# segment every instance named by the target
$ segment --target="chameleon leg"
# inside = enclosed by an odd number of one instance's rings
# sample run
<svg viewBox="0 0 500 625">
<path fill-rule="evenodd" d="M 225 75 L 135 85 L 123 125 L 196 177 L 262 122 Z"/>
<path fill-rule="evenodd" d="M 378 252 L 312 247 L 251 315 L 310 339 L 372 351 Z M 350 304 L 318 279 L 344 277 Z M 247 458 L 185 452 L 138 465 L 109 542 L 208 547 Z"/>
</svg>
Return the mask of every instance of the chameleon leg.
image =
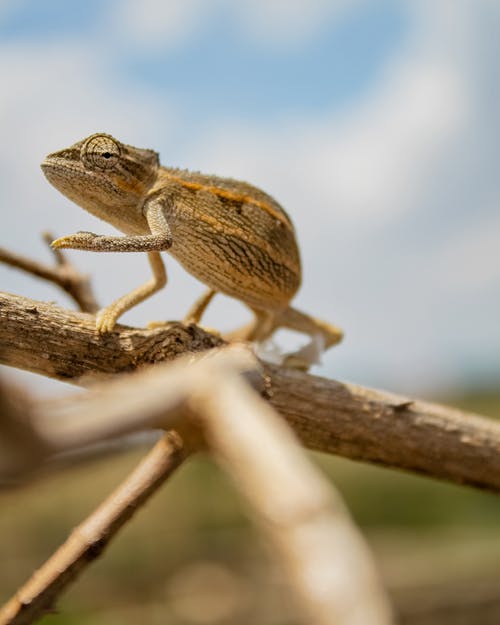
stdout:
<svg viewBox="0 0 500 625">
<path fill-rule="evenodd" d="M 117 320 L 122 314 L 164 287 L 167 281 L 167 276 L 164 264 L 162 260 L 159 252 L 148 252 L 148 259 L 154 276 L 147 282 L 114 302 L 109 306 L 98 312 L 96 319 L 96 328 L 98 332 L 103 333 L 112 331 Z"/>
<path fill-rule="evenodd" d="M 343 336 L 342 330 L 335 326 L 326 322 L 310 316 L 296 309 L 289 307 L 283 311 L 276 313 L 252 309 L 255 314 L 255 320 L 251 323 L 232 332 L 227 336 L 230 340 L 239 339 L 239 340 L 262 341 L 269 337 L 275 330 L 281 327 L 297 331 L 308 335 L 312 337 L 321 336 L 323 340 L 325 350 L 342 340 Z"/>
<path fill-rule="evenodd" d="M 341 341 L 343 337 L 343 331 L 339 328 L 329 323 L 310 316 L 292 307 L 289 307 L 275 317 L 273 330 L 279 327 L 288 328 L 308 335 L 314 338 L 319 335 L 323 338 L 325 350 Z"/>
<path fill-rule="evenodd" d="M 210 303 L 217 291 L 210 289 L 203 294 L 199 299 L 198 298 L 188 312 L 184 319 L 184 323 L 187 324 L 193 323 L 198 324 L 207 307 Z"/>
<path fill-rule="evenodd" d="M 252 308 L 256 318 L 250 323 L 227 334 L 223 337 L 229 340 L 263 341 L 270 336 L 276 327 L 274 322 L 276 313 L 260 310 Z"/>
<path fill-rule="evenodd" d="M 168 250 L 172 244 L 172 237 L 168 222 L 163 211 L 163 203 L 153 200 L 143 206 L 145 214 L 151 233 L 140 235 L 114 236 L 98 235 L 91 232 L 80 232 L 58 238 L 51 243 L 51 247 L 58 249 L 78 249 L 97 252 L 151 252 Z"/>
</svg>

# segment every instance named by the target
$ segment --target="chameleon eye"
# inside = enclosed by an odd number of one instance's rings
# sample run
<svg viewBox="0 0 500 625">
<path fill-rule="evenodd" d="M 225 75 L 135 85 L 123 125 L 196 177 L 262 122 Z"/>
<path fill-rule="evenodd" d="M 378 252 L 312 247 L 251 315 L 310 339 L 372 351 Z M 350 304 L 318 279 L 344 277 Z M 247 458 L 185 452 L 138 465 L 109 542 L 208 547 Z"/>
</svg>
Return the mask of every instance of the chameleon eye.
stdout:
<svg viewBox="0 0 500 625">
<path fill-rule="evenodd" d="M 118 161 L 121 153 L 119 144 L 113 138 L 108 135 L 100 135 L 92 135 L 83 145 L 81 149 L 81 158 L 85 166 L 90 169 L 107 170 L 112 169 Z"/>
</svg>

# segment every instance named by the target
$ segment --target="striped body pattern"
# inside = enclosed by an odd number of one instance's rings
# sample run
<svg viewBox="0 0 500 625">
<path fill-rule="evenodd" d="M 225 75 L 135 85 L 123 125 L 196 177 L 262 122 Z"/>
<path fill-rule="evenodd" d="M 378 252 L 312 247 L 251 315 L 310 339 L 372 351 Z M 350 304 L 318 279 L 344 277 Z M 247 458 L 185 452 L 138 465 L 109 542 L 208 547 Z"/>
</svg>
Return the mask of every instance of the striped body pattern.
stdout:
<svg viewBox="0 0 500 625">
<path fill-rule="evenodd" d="M 167 251 L 192 275 L 208 286 L 208 290 L 195 302 L 184 318 L 184 322 L 198 324 L 211 300 L 219 292 L 235 298 L 247 305 L 254 313 L 252 322 L 227 334 L 226 339 L 263 343 L 281 326 L 309 335 L 312 341 L 296 352 L 286 355 L 287 365 L 305 369 L 318 360 L 320 352 L 341 341 L 343 332 L 335 326 L 289 306 L 301 283 L 301 264 L 294 228 L 289 216 L 272 197 L 246 182 L 162 166 L 156 151 L 138 148 L 119 142 L 108 134 L 97 133 L 62 150 L 48 155 L 40 166 L 51 184 L 68 198 L 92 214 L 116 227 L 124 236 L 97 235 L 91 232 L 80 232 L 60 237 L 50 244 L 57 249 L 75 249 L 96 252 L 146 252 L 152 272 L 151 279 L 103 308 L 96 314 L 96 329 L 98 333 L 112 332 L 121 316 L 165 286 L 167 275 L 161 252 Z"/>
<path fill-rule="evenodd" d="M 191 274 L 212 288 L 239 299 L 253 307 L 266 310 L 280 310 L 286 307 L 300 285 L 300 259 L 292 223 L 283 209 L 268 195 L 246 183 L 193 173 L 161 168 L 158 179 L 159 188 L 168 195 L 165 213 L 172 232 L 172 246 L 169 251 Z"/>
<path fill-rule="evenodd" d="M 41 166 L 49 181 L 67 197 L 91 213 L 113 225 L 127 235 L 151 235 L 151 228 L 147 218 L 147 209 L 153 203 L 160 206 L 172 239 L 167 251 L 191 274 L 214 290 L 239 299 L 254 309 L 271 312 L 284 310 L 300 286 L 301 276 L 300 258 L 293 225 L 287 214 L 275 200 L 259 189 L 245 182 L 160 166 L 157 152 L 137 148 L 121 143 L 109 135 L 98 133 L 64 150 L 49 155 Z M 138 251 L 125 248 L 115 243 L 116 251 Z"/>
</svg>

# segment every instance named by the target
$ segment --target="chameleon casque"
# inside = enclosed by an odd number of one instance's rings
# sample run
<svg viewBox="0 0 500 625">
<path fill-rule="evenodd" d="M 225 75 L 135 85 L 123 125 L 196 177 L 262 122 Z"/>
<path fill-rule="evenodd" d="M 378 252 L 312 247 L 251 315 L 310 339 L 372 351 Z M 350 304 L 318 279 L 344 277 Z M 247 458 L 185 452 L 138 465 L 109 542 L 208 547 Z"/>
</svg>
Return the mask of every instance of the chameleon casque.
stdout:
<svg viewBox="0 0 500 625">
<path fill-rule="evenodd" d="M 161 166 L 156 151 L 140 149 L 121 143 L 108 134 L 98 133 L 46 157 L 41 166 L 46 177 L 53 186 L 76 204 L 120 230 L 126 236 L 101 236 L 88 232 L 81 232 L 56 239 L 52 247 L 104 252 L 147 252 L 152 271 L 152 279 L 100 311 L 96 319 L 96 329 L 102 333 L 112 331 L 118 318 L 125 312 L 163 287 L 168 278 L 159 252 L 167 251 L 191 274 L 210 288 L 187 313 L 186 321 L 198 323 L 206 307 L 217 292 L 236 298 L 249 306 L 255 315 L 254 322 L 232 333 L 231 337 L 262 342 L 278 327 L 287 327 L 322 339 L 325 349 L 340 341 L 343 333 L 334 326 L 311 317 L 288 306 L 301 283 L 300 257 L 293 225 L 288 215 L 274 199 L 259 189 L 245 182 Z"/>
</svg>

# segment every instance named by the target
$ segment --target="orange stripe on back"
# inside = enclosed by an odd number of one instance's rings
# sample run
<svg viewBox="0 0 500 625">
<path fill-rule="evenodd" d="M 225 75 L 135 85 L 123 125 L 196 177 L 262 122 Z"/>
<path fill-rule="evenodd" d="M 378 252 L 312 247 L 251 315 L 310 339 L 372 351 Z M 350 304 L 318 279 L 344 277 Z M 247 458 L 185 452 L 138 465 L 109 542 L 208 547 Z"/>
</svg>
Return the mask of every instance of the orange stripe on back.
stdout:
<svg viewBox="0 0 500 625">
<path fill-rule="evenodd" d="M 174 175 L 164 170 L 164 173 L 171 179 L 177 182 L 186 188 L 194 190 L 204 190 L 220 197 L 235 201 L 251 203 L 262 209 L 279 221 L 290 228 L 294 228 L 293 227 L 289 219 L 282 213 L 278 211 L 264 201 L 258 200 L 250 195 L 240 194 L 218 187 L 185 180 L 185 179 Z"/>
</svg>

